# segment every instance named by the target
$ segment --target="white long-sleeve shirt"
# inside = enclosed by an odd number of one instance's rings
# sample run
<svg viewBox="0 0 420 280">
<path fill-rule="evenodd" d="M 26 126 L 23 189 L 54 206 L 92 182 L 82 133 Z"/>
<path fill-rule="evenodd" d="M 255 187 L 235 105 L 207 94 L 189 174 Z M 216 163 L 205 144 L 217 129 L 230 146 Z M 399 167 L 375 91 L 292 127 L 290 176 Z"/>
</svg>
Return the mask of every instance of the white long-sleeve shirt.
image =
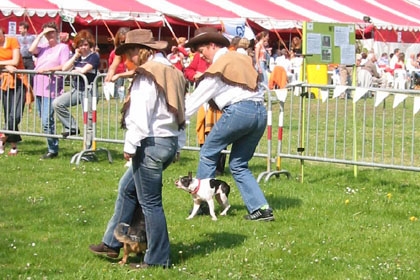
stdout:
<svg viewBox="0 0 420 280">
<path fill-rule="evenodd" d="M 164 93 L 159 93 L 154 82 L 144 77 L 139 77 L 134 80 L 131 90 L 131 99 L 130 108 L 125 120 L 126 120 L 127 131 L 125 137 L 124 152 L 130 154 L 134 154 L 138 146 L 141 146 L 141 141 L 148 137 L 164 137 L 179 136 L 181 132 L 177 129 L 179 128 L 176 117 L 173 113 L 169 112 Z M 168 65 L 171 65 L 167 59 L 160 55 L 155 55 L 152 60 Z"/>
<path fill-rule="evenodd" d="M 186 110 L 185 115 L 188 120 L 200 107 L 202 105 L 212 98 L 220 109 L 243 100 L 263 101 L 263 95 L 257 92 L 246 90 L 240 87 L 226 84 L 218 77 L 207 77 L 202 80 L 194 91 L 186 100 Z M 215 55 L 213 61 L 214 62 L 229 50 L 222 48 Z"/>
</svg>

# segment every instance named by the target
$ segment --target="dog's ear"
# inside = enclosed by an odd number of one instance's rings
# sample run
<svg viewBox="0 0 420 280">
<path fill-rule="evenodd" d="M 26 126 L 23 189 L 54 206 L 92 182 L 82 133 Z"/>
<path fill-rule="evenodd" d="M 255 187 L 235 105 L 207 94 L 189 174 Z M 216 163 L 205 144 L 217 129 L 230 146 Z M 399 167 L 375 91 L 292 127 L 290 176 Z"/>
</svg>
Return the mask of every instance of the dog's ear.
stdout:
<svg viewBox="0 0 420 280">
<path fill-rule="evenodd" d="M 192 171 L 188 172 L 188 175 L 189 179 L 192 179 L 192 172 L 190 172 Z"/>
</svg>

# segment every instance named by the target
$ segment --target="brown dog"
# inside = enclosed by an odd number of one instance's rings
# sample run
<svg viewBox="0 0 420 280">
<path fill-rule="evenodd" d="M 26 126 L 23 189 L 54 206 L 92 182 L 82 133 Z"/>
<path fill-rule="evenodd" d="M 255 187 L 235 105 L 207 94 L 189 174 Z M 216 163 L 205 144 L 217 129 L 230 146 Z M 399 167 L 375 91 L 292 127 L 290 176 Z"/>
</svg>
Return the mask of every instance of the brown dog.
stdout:
<svg viewBox="0 0 420 280">
<path fill-rule="evenodd" d="M 121 223 L 114 229 L 114 234 L 117 240 L 123 243 L 124 254 L 122 260 L 118 263 L 123 264 L 127 263 L 127 259 L 130 253 L 136 253 L 136 254 L 144 252 L 147 248 L 147 241 L 146 234 L 145 221 L 141 206 L 139 206 L 136 211 L 134 215 L 132 220 L 131 225 L 125 223 Z"/>
</svg>

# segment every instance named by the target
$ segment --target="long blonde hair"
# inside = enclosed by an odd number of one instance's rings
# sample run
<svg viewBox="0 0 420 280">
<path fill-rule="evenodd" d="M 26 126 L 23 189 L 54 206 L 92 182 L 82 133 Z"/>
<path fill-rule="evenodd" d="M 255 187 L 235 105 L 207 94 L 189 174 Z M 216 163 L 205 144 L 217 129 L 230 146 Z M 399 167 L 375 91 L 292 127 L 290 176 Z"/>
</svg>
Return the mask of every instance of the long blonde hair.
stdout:
<svg viewBox="0 0 420 280">
<path fill-rule="evenodd" d="M 140 48 L 138 52 L 138 57 L 137 61 L 133 61 L 136 65 L 137 68 L 145 63 L 149 60 L 150 56 L 155 54 L 155 50 L 147 48 L 143 47 L 145 48 Z M 130 99 L 131 93 L 131 91 L 132 83 L 129 88 L 128 93 L 124 101 L 123 108 L 122 106 L 121 113 L 121 128 L 126 129 L 126 125 L 125 120 L 128 110 L 130 106 L 130 102 L 131 98 Z M 136 78 L 137 74 L 135 74 L 133 78 L 133 80 Z"/>
</svg>

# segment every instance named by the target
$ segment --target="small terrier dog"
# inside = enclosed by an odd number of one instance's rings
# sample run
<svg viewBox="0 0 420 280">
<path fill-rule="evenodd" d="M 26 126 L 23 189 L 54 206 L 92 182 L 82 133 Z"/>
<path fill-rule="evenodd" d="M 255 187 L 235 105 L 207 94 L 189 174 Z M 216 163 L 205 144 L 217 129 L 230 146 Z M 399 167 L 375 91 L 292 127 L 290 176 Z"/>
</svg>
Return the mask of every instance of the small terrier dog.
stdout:
<svg viewBox="0 0 420 280">
<path fill-rule="evenodd" d="M 146 234 L 145 221 L 141 206 L 139 206 L 136 210 L 132 220 L 131 225 L 124 223 L 119 223 L 114 231 L 114 235 L 119 242 L 123 243 L 124 254 L 122 259 L 118 264 L 126 264 L 128 257 L 131 253 L 136 253 L 136 254 L 144 252 L 147 248 L 147 239 Z"/>
<path fill-rule="evenodd" d="M 200 206 L 200 202 L 204 201 L 208 203 L 210 215 L 211 215 L 213 221 L 217 220 L 214 210 L 214 205 L 213 196 L 215 196 L 216 200 L 223 208 L 223 209 L 220 215 L 226 215 L 230 207 L 228 200 L 228 196 L 230 192 L 230 186 L 225 182 L 221 180 L 211 178 L 205 179 L 201 179 L 192 178 L 192 172 L 188 172 L 188 176 L 180 177 L 180 179 L 175 182 L 176 187 L 184 190 L 188 192 L 192 195 L 194 203 L 193 209 L 191 213 L 186 219 L 192 219 L 196 215 L 198 210 Z"/>
</svg>

